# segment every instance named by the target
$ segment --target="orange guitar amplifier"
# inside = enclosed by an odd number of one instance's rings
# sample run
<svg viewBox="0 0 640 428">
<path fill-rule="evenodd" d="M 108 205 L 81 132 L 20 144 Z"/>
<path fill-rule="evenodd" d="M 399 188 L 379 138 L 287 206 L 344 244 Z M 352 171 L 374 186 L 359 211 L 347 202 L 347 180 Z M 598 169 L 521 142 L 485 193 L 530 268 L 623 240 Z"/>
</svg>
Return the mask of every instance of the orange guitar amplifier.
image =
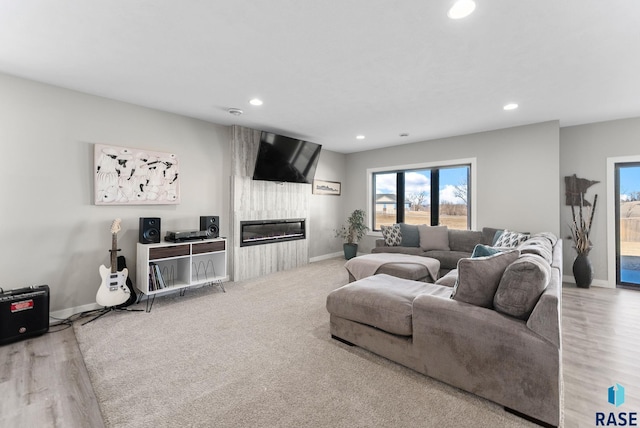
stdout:
<svg viewBox="0 0 640 428">
<path fill-rule="evenodd" d="M 24 339 L 42 334 L 48 331 L 49 327 L 49 311 L 50 291 L 48 285 L 35 286 L 0 292 L 0 345 Z"/>
</svg>

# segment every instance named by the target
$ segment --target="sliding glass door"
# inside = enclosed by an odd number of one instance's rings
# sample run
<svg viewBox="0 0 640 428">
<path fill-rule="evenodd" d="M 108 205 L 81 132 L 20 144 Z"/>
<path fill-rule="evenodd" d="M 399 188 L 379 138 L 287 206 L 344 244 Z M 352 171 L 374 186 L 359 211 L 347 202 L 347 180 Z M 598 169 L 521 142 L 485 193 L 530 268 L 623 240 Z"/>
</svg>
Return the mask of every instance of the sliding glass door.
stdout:
<svg viewBox="0 0 640 428">
<path fill-rule="evenodd" d="M 629 287 L 640 287 L 640 161 L 631 163 L 615 163 L 616 216 L 616 280 L 618 285 Z"/>
</svg>

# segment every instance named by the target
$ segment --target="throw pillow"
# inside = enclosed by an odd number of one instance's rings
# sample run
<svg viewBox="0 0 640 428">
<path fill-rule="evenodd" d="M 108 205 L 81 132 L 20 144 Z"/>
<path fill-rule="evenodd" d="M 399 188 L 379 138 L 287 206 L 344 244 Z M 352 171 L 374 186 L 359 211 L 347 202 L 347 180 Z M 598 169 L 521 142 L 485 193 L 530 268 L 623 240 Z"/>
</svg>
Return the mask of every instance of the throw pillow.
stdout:
<svg viewBox="0 0 640 428">
<path fill-rule="evenodd" d="M 493 303 L 496 311 L 521 319 L 527 320 L 537 303 L 540 296 L 545 289 L 550 279 L 551 271 L 550 265 L 541 258 L 537 256 L 529 254 L 523 254 L 517 260 L 507 267 L 503 274 L 496 292 Z"/>
<path fill-rule="evenodd" d="M 420 225 L 418 227 L 420 238 L 420 248 L 424 251 L 437 250 L 450 251 L 447 226 L 434 226 Z"/>
<path fill-rule="evenodd" d="M 402 241 L 402 237 L 401 230 L 399 224 L 394 224 L 390 226 L 382 225 L 381 228 L 382 234 L 385 241 L 385 245 L 390 246 L 399 246 Z"/>
<path fill-rule="evenodd" d="M 401 242 L 401 246 L 406 247 L 420 247 L 420 239 L 419 230 L 417 225 L 413 225 L 402 223 L 399 224 L 402 238 Z"/>
<path fill-rule="evenodd" d="M 473 252 L 472 253 L 471 258 L 484 257 L 493 255 L 503 251 L 500 249 L 489 246 L 481 244 L 477 244 L 474 248 Z"/>
<path fill-rule="evenodd" d="M 553 259 L 553 249 L 551 244 L 549 240 L 543 237 L 539 236 L 533 236 L 521 244 L 517 248 L 520 250 L 521 254 L 532 254 L 540 256 L 544 259 L 549 263 L 551 263 Z"/>
<path fill-rule="evenodd" d="M 505 229 L 498 239 L 494 246 L 497 247 L 506 247 L 515 248 L 521 243 L 528 239 L 529 235 Z"/>
<path fill-rule="evenodd" d="M 460 259 L 458 263 L 458 279 L 454 287 L 452 299 L 487 308 L 492 308 L 494 297 L 504 271 L 512 263 L 517 259 L 520 254 L 518 250 L 509 250 L 486 257 L 470 258 Z"/>
</svg>

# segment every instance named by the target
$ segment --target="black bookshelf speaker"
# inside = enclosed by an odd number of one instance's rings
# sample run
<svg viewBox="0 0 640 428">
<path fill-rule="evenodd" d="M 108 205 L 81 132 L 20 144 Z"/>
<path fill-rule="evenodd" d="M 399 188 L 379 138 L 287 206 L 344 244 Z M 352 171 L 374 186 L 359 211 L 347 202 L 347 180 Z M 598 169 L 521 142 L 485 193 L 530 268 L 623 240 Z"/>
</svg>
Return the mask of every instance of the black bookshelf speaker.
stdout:
<svg viewBox="0 0 640 428">
<path fill-rule="evenodd" d="M 200 216 L 200 231 L 207 231 L 207 238 L 215 238 L 219 237 L 219 216 Z"/>
<path fill-rule="evenodd" d="M 161 234 L 161 230 L 160 226 L 161 222 L 160 218 L 139 218 L 139 242 L 145 244 L 160 243 Z"/>
</svg>

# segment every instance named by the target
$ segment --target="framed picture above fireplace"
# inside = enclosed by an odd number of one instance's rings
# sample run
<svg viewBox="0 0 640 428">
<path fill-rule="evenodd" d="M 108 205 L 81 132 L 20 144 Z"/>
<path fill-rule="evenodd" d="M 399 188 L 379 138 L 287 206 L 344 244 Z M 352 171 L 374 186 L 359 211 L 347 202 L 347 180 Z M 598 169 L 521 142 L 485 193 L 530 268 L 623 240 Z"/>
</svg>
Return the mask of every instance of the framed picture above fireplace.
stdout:
<svg viewBox="0 0 640 428">
<path fill-rule="evenodd" d="M 341 183 L 332 181 L 320 180 L 315 180 L 314 178 L 313 183 L 312 193 L 320 195 L 335 195 L 339 196 L 341 193 Z"/>
</svg>

